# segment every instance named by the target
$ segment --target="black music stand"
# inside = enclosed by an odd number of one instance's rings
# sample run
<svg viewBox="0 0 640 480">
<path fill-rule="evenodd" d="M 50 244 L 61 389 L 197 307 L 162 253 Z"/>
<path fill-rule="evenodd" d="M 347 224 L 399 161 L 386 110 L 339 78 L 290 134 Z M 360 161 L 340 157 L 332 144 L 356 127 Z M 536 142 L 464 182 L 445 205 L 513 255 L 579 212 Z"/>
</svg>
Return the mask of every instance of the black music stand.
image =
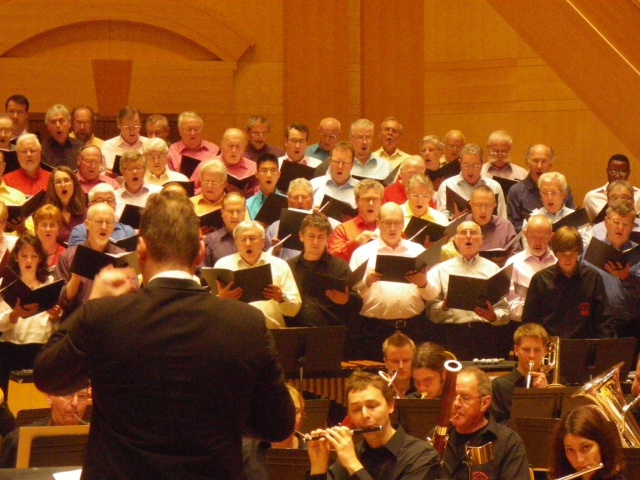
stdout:
<svg viewBox="0 0 640 480">
<path fill-rule="evenodd" d="M 418 438 L 425 439 L 430 431 L 437 425 L 440 412 L 441 399 L 425 399 L 406 398 L 404 399 L 395 399 L 395 412 L 397 412 L 397 422 L 402 425 L 406 433 Z"/>
<path fill-rule="evenodd" d="M 347 334 L 347 326 L 333 326 L 331 327 L 298 327 L 270 330 L 274 338 L 279 361 L 283 368 L 287 377 L 292 378 L 298 377 L 302 383 L 305 374 L 311 374 L 320 376 L 341 371 L 341 365 Z"/>
<path fill-rule="evenodd" d="M 625 379 L 633 365 L 635 348 L 637 340 L 633 338 L 616 338 L 614 339 L 560 339 L 560 374 L 566 385 L 582 385 L 606 370 L 620 362 L 625 362 L 620 372 L 620 378 Z"/>
</svg>

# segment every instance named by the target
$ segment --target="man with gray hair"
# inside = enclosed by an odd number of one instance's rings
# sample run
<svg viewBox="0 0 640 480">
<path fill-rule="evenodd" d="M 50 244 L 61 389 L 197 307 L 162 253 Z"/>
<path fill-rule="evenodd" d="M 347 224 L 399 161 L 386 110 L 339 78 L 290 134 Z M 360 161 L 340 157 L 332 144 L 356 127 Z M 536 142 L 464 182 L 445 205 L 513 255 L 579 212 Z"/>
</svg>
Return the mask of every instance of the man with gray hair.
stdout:
<svg viewBox="0 0 640 480">
<path fill-rule="evenodd" d="M 499 183 L 492 179 L 481 175 L 481 171 L 483 160 L 483 152 L 481 147 L 476 144 L 467 144 L 461 149 L 460 156 L 461 173 L 447 179 L 442 182 L 436 194 L 435 199 L 438 210 L 444 213 L 447 213 L 450 218 L 454 218 L 456 212 L 459 208 L 448 207 L 447 196 L 447 188 L 467 201 L 471 200 L 471 194 L 474 188 L 479 185 L 485 185 L 493 191 L 496 197 L 497 203 L 497 215 L 506 219 L 507 215 L 505 200 L 502 188 Z"/>
<path fill-rule="evenodd" d="M 83 146 L 82 142 L 69 136 L 71 129 L 71 116 L 67 108 L 61 104 L 56 104 L 47 111 L 45 117 L 45 121 L 50 137 L 44 142 L 42 147 L 43 161 L 48 164 L 55 167 L 61 165 L 74 169 L 77 163 L 78 153 Z"/>
<path fill-rule="evenodd" d="M 121 158 L 121 169 L 124 181 L 121 187 L 116 190 L 116 216 L 119 220 L 124 209 L 127 204 L 140 207 L 144 207 L 150 195 L 161 190 L 160 186 L 151 184 L 144 182 L 145 170 L 145 164 L 143 155 L 135 151 L 128 151 Z"/>
<path fill-rule="evenodd" d="M 388 161 L 391 165 L 392 169 L 394 169 L 405 161 L 409 157 L 408 153 L 402 151 L 397 147 L 403 133 L 403 126 L 399 123 L 395 117 L 386 117 L 380 125 L 379 137 L 381 145 L 372 155 L 377 158 Z"/>
<path fill-rule="evenodd" d="M 169 182 L 189 182 L 188 178 L 183 174 L 177 171 L 174 171 L 168 168 L 169 149 L 166 142 L 160 138 L 152 138 L 147 141 L 143 148 L 143 154 L 145 161 L 146 172 L 144 178 L 144 182 L 156 185 L 163 185 Z"/>
<path fill-rule="evenodd" d="M 246 221 L 241 223 L 234 229 L 233 234 L 238 252 L 222 258 L 216 262 L 215 268 L 221 268 L 237 271 L 268 264 L 271 266 L 272 282 L 263 292 L 264 300 L 249 303 L 262 311 L 268 328 L 282 328 L 286 326 L 284 316 L 295 317 L 301 306 L 301 298 L 294 278 L 289 266 L 284 260 L 267 254 L 263 252 L 265 237 L 265 230 L 257 221 Z M 224 285 L 218 282 L 218 296 L 222 298 L 229 298 L 241 301 L 243 293 L 241 288 L 231 283 Z"/>
<path fill-rule="evenodd" d="M 442 458 L 442 464 L 446 479 L 465 480 L 469 478 L 489 478 L 499 480 L 529 480 L 528 462 L 524 445 L 518 434 L 506 426 L 496 423 L 488 413 L 492 402 L 492 389 L 490 377 L 480 369 L 473 367 L 466 367 L 457 375 L 455 389 L 456 396 L 452 408 L 451 426 L 448 430 L 449 437 Z M 485 464 L 468 467 L 467 460 L 467 448 L 483 446 L 492 442 L 494 454 L 493 458 Z"/>
<path fill-rule="evenodd" d="M 80 149 L 77 159 L 78 169 L 76 173 L 79 182 L 84 192 L 87 193 L 95 186 L 101 183 L 106 183 L 110 185 L 115 189 L 119 188 L 120 184 L 114 179 L 102 173 L 103 169 L 104 159 L 100 148 L 94 145 L 86 145 Z"/>
<path fill-rule="evenodd" d="M 255 163 L 260 155 L 268 153 L 275 155 L 277 157 L 281 157 L 285 155 L 285 151 L 277 146 L 266 144 L 270 130 L 270 122 L 265 116 L 259 115 L 252 115 L 248 120 L 246 126 L 246 131 L 248 142 L 244 155 Z"/>
<path fill-rule="evenodd" d="M 392 167 L 390 163 L 372 155 L 372 149 L 374 129 L 374 123 L 367 119 L 360 119 L 351 124 L 349 140 L 355 146 L 355 160 L 352 175 L 359 177 L 370 178 L 380 180 L 384 180 L 392 172 Z"/>
<path fill-rule="evenodd" d="M 159 138 L 165 141 L 169 146 L 170 144 L 169 138 L 170 134 L 170 125 L 168 120 L 166 116 L 159 114 L 155 114 L 148 116 L 145 125 L 145 131 L 148 138 Z"/>
<path fill-rule="evenodd" d="M 203 139 L 203 133 L 204 123 L 201 117 L 197 113 L 190 111 L 186 111 L 181 113 L 178 117 L 178 127 L 181 140 L 171 145 L 169 152 L 169 159 L 168 164 L 170 169 L 176 172 L 180 172 L 182 157 L 187 156 L 200 161 L 210 160 L 218 154 L 220 148 L 216 144 Z"/>
<path fill-rule="evenodd" d="M 16 144 L 16 148 L 20 169 L 7 174 L 3 178 L 6 185 L 17 189 L 28 196 L 32 196 L 43 190 L 47 190 L 51 173 L 41 168 L 41 160 L 42 148 L 36 135 L 27 133 L 19 136 Z"/>
<path fill-rule="evenodd" d="M 527 171 L 523 167 L 516 165 L 511 162 L 510 154 L 512 146 L 512 138 L 505 130 L 498 130 L 491 133 L 487 141 L 487 147 L 489 151 L 489 161 L 484 163 L 481 172 L 482 175 L 490 178 L 499 177 L 514 180 L 523 180 L 527 175 Z"/>
</svg>

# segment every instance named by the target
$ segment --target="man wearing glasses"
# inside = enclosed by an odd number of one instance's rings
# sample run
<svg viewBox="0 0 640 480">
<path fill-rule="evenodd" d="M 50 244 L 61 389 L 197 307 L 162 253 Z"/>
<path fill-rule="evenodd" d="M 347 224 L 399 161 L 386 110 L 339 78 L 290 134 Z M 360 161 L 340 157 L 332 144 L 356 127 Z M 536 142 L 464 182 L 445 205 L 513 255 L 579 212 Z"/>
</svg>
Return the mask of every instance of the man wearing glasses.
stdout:
<svg viewBox="0 0 640 480">
<path fill-rule="evenodd" d="M 593 220 L 607 203 L 607 188 L 610 183 L 619 180 L 628 181 L 631 171 L 630 162 L 627 156 L 620 154 L 615 154 L 610 157 L 607 165 L 606 170 L 608 180 L 606 184 L 596 189 L 587 192 L 584 198 L 583 204 L 591 221 Z M 633 187 L 633 195 L 636 210 L 640 210 L 640 189 Z"/>
<path fill-rule="evenodd" d="M 542 144 L 537 144 L 529 147 L 525 156 L 525 159 L 529 167 L 529 173 L 523 180 L 512 187 L 509 191 L 507 198 L 507 209 L 508 217 L 518 233 L 521 230 L 523 221 L 528 213 L 543 206 L 542 200 L 538 186 L 538 181 L 541 175 L 550 171 L 556 159 L 554 152 L 550 147 Z M 565 205 L 569 208 L 575 209 L 575 205 L 570 187 L 567 187 L 567 194 Z"/>
<path fill-rule="evenodd" d="M 144 207 L 150 195 L 161 191 L 161 186 L 150 184 L 144 182 L 145 170 L 145 162 L 142 154 L 134 151 L 130 151 L 125 153 L 121 158 L 120 163 L 120 168 L 125 181 L 120 188 L 116 190 L 116 200 L 117 204 L 116 211 L 116 218 L 120 218 L 126 204 L 128 204 L 140 207 Z"/>
<path fill-rule="evenodd" d="M 87 193 L 95 186 L 101 183 L 106 183 L 110 185 L 115 189 L 121 188 L 119 183 L 114 179 L 102 173 L 103 169 L 104 158 L 101 151 L 97 146 L 90 145 L 82 148 L 79 153 L 77 159 L 78 170 L 76 174 L 83 191 Z"/>
<path fill-rule="evenodd" d="M 512 146 L 512 138 L 505 130 L 498 130 L 491 133 L 487 142 L 487 147 L 489 150 L 489 161 L 483 164 L 481 174 L 490 178 L 499 177 L 514 180 L 523 180 L 527 175 L 527 171 L 522 167 L 511 162 L 510 154 Z"/>
<path fill-rule="evenodd" d="M 321 120 L 318 128 L 319 142 L 308 147 L 305 155 L 316 158 L 325 163 L 329 159 L 331 152 L 338 142 L 340 137 L 341 129 L 341 124 L 337 119 L 330 117 Z"/>
<path fill-rule="evenodd" d="M 148 137 L 140 136 L 141 124 L 139 110 L 128 106 L 120 110 L 118 115 L 117 126 L 120 131 L 120 135 L 107 140 L 104 143 L 102 151 L 104 155 L 107 172 L 111 172 L 117 155 L 121 156 L 128 151 L 142 152 L 142 148 Z"/>
<path fill-rule="evenodd" d="M 358 181 L 351 176 L 355 155 L 355 151 L 352 144 L 343 141 L 336 144 L 330 153 L 328 170 L 326 174 L 312 179 L 311 183 L 314 193 L 314 206 L 320 206 L 325 195 L 346 202 L 355 207 L 355 197 L 354 190 Z"/>
<path fill-rule="evenodd" d="M 257 161 L 258 157 L 266 153 L 271 153 L 277 157 L 281 157 L 285 155 L 285 151 L 278 147 L 266 143 L 270 130 L 270 124 L 267 118 L 263 116 L 254 115 L 249 118 L 246 127 L 246 131 L 248 139 L 248 144 L 243 155 L 250 160 Z"/>
<path fill-rule="evenodd" d="M 483 160 L 483 152 L 481 147 L 476 144 L 466 144 L 462 149 L 460 154 L 461 172 L 457 175 L 444 180 L 440 186 L 436 194 L 436 205 L 438 210 L 453 218 L 457 216 L 455 211 L 451 211 L 452 207 L 447 208 L 447 189 L 452 191 L 464 199 L 469 200 L 472 192 L 475 187 L 479 185 L 485 185 L 493 191 L 497 198 L 497 215 L 503 218 L 507 218 L 507 214 L 505 200 L 502 188 L 495 180 L 481 175 L 481 171 Z"/>
<path fill-rule="evenodd" d="M 466 367 L 457 375 L 455 390 L 456 394 L 452 407 L 451 426 L 448 431 L 449 437 L 443 456 L 443 468 L 446 478 L 454 480 L 465 480 L 469 478 L 488 478 L 500 480 L 529 480 L 529 468 L 524 445 L 518 434 L 509 428 L 495 422 L 488 413 L 492 402 L 492 390 L 491 381 L 486 373 L 475 367 Z M 483 447 L 489 443 L 493 444 L 494 458 L 485 464 L 472 466 L 470 476 L 467 461 L 466 447 Z"/>
<path fill-rule="evenodd" d="M 73 426 L 88 423 L 83 420 L 85 411 L 90 399 L 88 388 L 84 388 L 72 394 L 62 396 L 50 395 L 46 395 L 47 402 L 51 407 L 51 413 L 49 417 L 45 417 L 30 424 L 26 427 L 49 426 Z M 19 439 L 20 428 L 16 428 L 3 439 L 2 444 L 2 453 L 0 457 L 0 468 L 15 468 Z"/>
<path fill-rule="evenodd" d="M 176 172 L 180 172 L 182 156 L 187 156 L 202 161 L 213 159 L 219 153 L 219 147 L 214 143 L 203 139 L 203 133 L 204 123 L 201 117 L 197 113 L 190 111 L 180 113 L 178 120 L 178 127 L 181 140 L 171 145 L 169 152 L 169 157 L 168 164 L 170 169 Z"/>
</svg>

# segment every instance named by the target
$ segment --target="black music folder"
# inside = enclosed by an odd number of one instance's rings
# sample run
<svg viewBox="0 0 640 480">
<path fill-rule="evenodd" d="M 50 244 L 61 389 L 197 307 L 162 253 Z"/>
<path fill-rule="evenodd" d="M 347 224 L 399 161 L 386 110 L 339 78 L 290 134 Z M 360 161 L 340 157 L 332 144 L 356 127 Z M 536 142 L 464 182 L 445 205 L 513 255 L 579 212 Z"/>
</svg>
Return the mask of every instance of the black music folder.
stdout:
<svg viewBox="0 0 640 480">
<path fill-rule="evenodd" d="M 200 226 L 209 227 L 214 229 L 218 229 L 224 227 L 224 222 L 222 216 L 222 209 L 217 209 L 200 215 L 198 215 L 200 222 Z"/>
<path fill-rule="evenodd" d="M 446 208 L 448 212 L 453 215 L 456 219 L 461 213 L 470 211 L 469 200 L 463 197 L 448 187 L 446 187 Z"/>
<path fill-rule="evenodd" d="M 454 176 L 460 174 L 461 170 L 461 166 L 459 160 L 458 160 L 448 163 L 436 170 L 426 170 L 426 174 L 430 179 L 434 183 L 439 180 L 443 180 Z"/>
<path fill-rule="evenodd" d="M 122 176 L 120 163 L 121 157 L 121 155 L 115 155 L 114 160 L 113 166 L 111 171 L 112 171 L 114 175 L 118 176 Z"/>
<path fill-rule="evenodd" d="M 605 205 L 595 217 L 591 223 L 594 225 L 601 222 L 605 220 L 606 215 L 606 211 L 608 207 L 609 206 L 605 204 Z"/>
<path fill-rule="evenodd" d="M 385 187 L 389 186 L 395 182 L 397 176 L 399 171 L 402 164 L 403 163 L 401 163 L 396 166 L 382 182 Z"/>
<path fill-rule="evenodd" d="M 246 177 L 240 178 L 235 176 L 228 172 L 227 178 L 227 182 L 232 185 L 239 189 L 240 191 L 244 191 L 247 186 L 251 186 L 257 179 L 255 175 L 250 175 Z"/>
<path fill-rule="evenodd" d="M 446 227 L 437 223 L 418 217 L 412 216 L 404 231 L 404 234 L 407 239 L 423 246 L 428 235 L 430 242 L 435 242 L 443 237 Z"/>
<path fill-rule="evenodd" d="M 138 240 L 139 236 L 140 235 L 136 234 L 129 237 L 122 239 L 118 240 L 110 239 L 109 242 L 126 252 L 135 252 L 137 248 Z"/>
<path fill-rule="evenodd" d="M 348 203 L 334 198 L 325 194 L 321 202 L 321 206 L 320 211 L 328 217 L 332 218 L 342 223 L 347 220 L 356 217 L 358 214 L 358 209 L 353 207 Z"/>
<path fill-rule="evenodd" d="M 376 254 L 375 272 L 382 275 L 382 281 L 409 283 L 405 278 L 408 272 L 415 271 L 421 271 L 427 266 L 430 268 L 439 263 L 442 245 L 447 242 L 445 236 L 429 248 L 415 257 L 405 257 L 392 255 Z"/>
<path fill-rule="evenodd" d="M 263 294 L 265 288 L 273 283 L 271 268 L 270 263 L 256 267 L 235 271 L 219 268 L 209 268 L 205 267 L 201 268 L 201 274 L 213 292 L 217 292 L 217 284 L 216 280 L 225 286 L 231 282 L 233 282 L 232 288 L 240 287 L 244 291 L 240 300 L 247 303 L 258 301 L 266 300 Z"/>
<path fill-rule="evenodd" d="M 171 184 L 177 184 L 183 187 L 187 193 L 188 198 L 189 197 L 193 197 L 195 194 L 195 182 L 191 181 L 179 181 L 174 180 L 166 182 L 163 186 L 163 188 Z"/>
<path fill-rule="evenodd" d="M 560 228 L 566 226 L 573 227 L 578 229 L 590 223 L 586 210 L 583 208 L 579 208 L 573 212 L 557 221 L 558 222 L 553 223 L 553 232 L 557 231 Z"/>
<path fill-rule="evenodd" d="M 284 242 L 283 246 L 290 249 L 299 251 L 303 250 L 303 245 L 299 235 L 302 222 L 311 212 L 297 209 L 281 209 L 280 220 L 277 236 L 278 239 L 283 239 L 289 236 L 289 238 Z"/>
<path fill-rule="evenodd" d="M 497 176 L 493 176 L 492 179 L 496 181 L 501 187 L 504 195 L 505 200 L 506 199 L 509 191 L 512 187 L 520 181 L 521 180 L 513 180 Z"/>
<path fill-rule="evenodd" d="M 633 265 L 640 262 L 640 244 L 624 251 L 617 250 L 612 246 L 594 237 L 592 237 L 584 257 L 585 260 L 605 271 L 605 264 L 608 262 L 617 262 L 626 265 L 626 264 Z"/>
<path fill-rule="evenodd" d="M 344 291 L 347 286 L 350 290 L 363 279 L 366 272 L 368 262 L 365 261 L 346 277 L 342 279 L 325 274 L 319 273 L 312 270 L 305 270 L 301 290 L 306 294 L 318 298 L 325 298 L 327 290 L 333 290 Z"/>
<path fill-rule="evenodd" d="M 448 308 L 454 308 L 473 311 L 477 307 L 486 308 L 486 302 L 489 301 L 493 306 L 497 303 L 509 293 L 512 274 L 513 264 L 509 264 L 500 270 L 490 278 L 485 279 L 454 275 L 450 275 L 447 293 L 446 303 Z"/>
<path fill-rule="evenodd" d="M 523 235 L 523 229 L 503 248 L 497 248 L 486 250 L 480 250 L 479 255 L 496 263 L 505 259 L 508 255 L 511 248 L 520 240 Z"/>
<path fill-rule="evenodd" d="M 41 169 L 50 173 L 52 173 L 54 169 L 54 166 L 51 165 L 41 161 L 40 163 L 40 167 Z"/>
<path fill-rule="evenodd" d="M 30 216 L 38 210 L 46 198 L 46 192 L 42 190 L 31 197 L 21 206 L 7 206 L 8 212 L 8 222 L 17 221 L 18 217 L 24 220 Z"/>
<path fill-rule="evenodd" d="M 65 283 L 62 278 L 54 282 L 42 285 L 34 289 L 32 289 L 23 282 L 18 276 L 14 274 L 13 281 L 0 291 L 0 296 L 9 306 L 14 307 L 19 299 L 22 305 L 38 304 L 38 308 L 30 316 L 50 309 L 57 304 L 60 293 Z"/>
<path fill-rule="evenodd" d="M 282 209 L 286 209 L 288 206 L 288 201 L 287 197 L 277 193 L 274 193 L 268 196 L 254 220 L 269 225 L 280 219 Z"/>
<path fill-rule="evenodd" d="M 180 173 L 184 174 L 187 178 L 191 178 L 197 168 L 202 161 L 189 156 L 181 155 Z"/>
<path fill-rule="evenodd" d="M 17 151 L 13 150 L 8 150 L 0 149 L 0 153 L 2 153 L 4 160 L 5 164 L 4 175 L 20 169 L 19 162 L 17 156 Z"/>
<path fill-rule="evenodd" d="M 103 253 L 92 249 L 84 245 L 78 245 L 76 249 L 70 269 L 71 273 L 75 273 L 83 277 L 92 280 L 105 266 L 112 265 L 118 268 L 127 267 L 131 267 L 135 269 L 137 273 L 140 273 L 139 265 L 137 259 L 137 254 L 135 251 L 116 254 Z"/>
<path fill-rule="evenodd" d="M 126 204 L 121 214 L 119 221 L 120 223 L 128 225 L 136 230 L 140 228 L 140 222 L 142 207 L 137 206 L 129 204 Z"/>
<path fill-rule="evenodd" d="M 287 193 L 291 181 L 298 178 L 304 178 L 310 181 L 314 176 L 315 168 L 303 164 L 286 160 L 282 162 L 280 170 L 280 177 L 277 183 L 277 189 L 283 192 Z"/>
</svg>

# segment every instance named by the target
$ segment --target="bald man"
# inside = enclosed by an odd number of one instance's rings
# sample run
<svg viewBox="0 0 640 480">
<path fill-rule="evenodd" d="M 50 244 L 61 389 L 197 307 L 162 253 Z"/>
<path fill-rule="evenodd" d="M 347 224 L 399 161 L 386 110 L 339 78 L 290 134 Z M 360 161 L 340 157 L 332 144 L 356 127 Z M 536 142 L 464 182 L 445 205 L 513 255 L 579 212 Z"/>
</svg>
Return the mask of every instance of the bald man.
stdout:
<svg viewBox="0 0 640 480">
<path fill-rule="evenodd" d="M 316 158 L 325 163 L 329 158 L 332 150 L 338 142 L 340 138 L 341 128 L 341 123 L 337 119 L 330 117 L 322 119 L 318 127 L 319 143 L 314 144 L 309 146 L 306 151 L 307 156 Z"/>
</svg>

